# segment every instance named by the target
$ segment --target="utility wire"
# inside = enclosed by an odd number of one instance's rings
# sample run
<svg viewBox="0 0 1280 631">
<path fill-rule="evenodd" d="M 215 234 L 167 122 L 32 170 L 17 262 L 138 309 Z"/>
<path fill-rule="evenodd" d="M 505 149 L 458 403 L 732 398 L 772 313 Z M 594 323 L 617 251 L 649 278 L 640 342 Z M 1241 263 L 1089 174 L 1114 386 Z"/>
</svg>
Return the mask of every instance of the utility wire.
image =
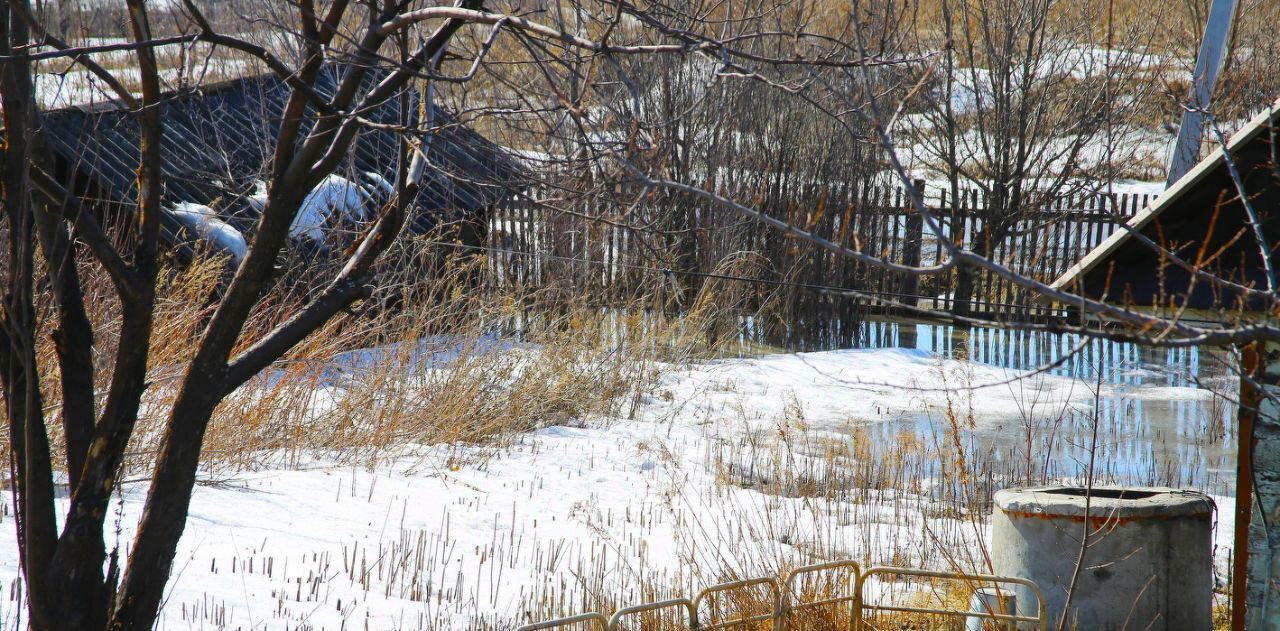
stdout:
<svg viewBox="0 0 1280 631">
<path fill-rule="evenodd" d="M 679 275 L 721 280 L 736 281 L 782 287 L 790 287 L 857 294 L 872 294 L 896 297 L 913 298 L 933 298 L 928 296 L 873 290 L 862 290 L 829 285 L 741 276 L 692 270 L 683 270 L 667 267 L 658 267 L 617 261 L 609 262 L 536 252 L 513 250 L 453 242 L 427 240 L 425 243 L 460 249 L 489 252 L 497 254 L 529 257 L 600 266 L 613 266 L 642 271 L 656 272 L 666 275 Z M 1018 306 L 1010 304 L 996 306 Z"/>
<path fill-rule="evenodd" d="M 896 307 L 936 318 L 963 319 L 950 313 L 896 301 L 902 299 L 944 300 L 940 297 L 872 289 L 858 289 L 822 284 L 762 278 L 637 264 L 618 261 L 610 262 L 537 252 L 515 250 L 438 240 L 426 240 L 425 243 L 438 246 L 510 256 L 532 257 L 540 259 L 603 267 L 608 266 L 658 273 L 668 276 L 675 275 L 789 288 L 806 289 L 838 297 L 861 299 L 877 302 L 885 306 Z M 984 306 L 1032 310 L 1037 306 L 1002 302 L 980 302 Z M 1185 318 L 1179 319 L 1190 322 L 1211 323 L 1215 321 Z M 974 325 L 1000 325 L 997 320 Z M 1051 311 L 1046 308 L 1038 307 L 1044 311 Z M 1054 317 L 1050 312 L 1044 316 Z"/>
<path fill-rule="evenodd" d="M 600 261 L 545 253 L 514 250 L 445 241 L 427 240 L 428 244 L 475 251 L 480 251 L 504 255 L 529 257 L 590 265 L 619 267 L 641 271 L 655 272 L 670 276 L 677 275 L 757 284 L 778 287 L 808 289 L 840 296 L 873 298 L 878 297 L 936 300 L 940 297 L 881 290 L 858 289 L 822 284 L 742 276 L 728 274 L 643 265 L 618 261 L 612 262 Z M 1028 308 L 1032 307 L 1010 303 L 984 302 L 981 304 L 999 307 Z"/>
</svg>

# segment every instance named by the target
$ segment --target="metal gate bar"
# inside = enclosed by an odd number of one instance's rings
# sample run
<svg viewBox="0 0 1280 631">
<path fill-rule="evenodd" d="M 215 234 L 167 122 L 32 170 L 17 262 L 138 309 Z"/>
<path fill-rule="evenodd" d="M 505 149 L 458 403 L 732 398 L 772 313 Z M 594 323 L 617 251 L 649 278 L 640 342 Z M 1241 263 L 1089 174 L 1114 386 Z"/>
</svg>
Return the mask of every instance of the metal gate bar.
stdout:
<svg viewBox="0 0 1280 631">
<path fill-rule="evenodd" d="M 626 617 L 639 613 L 679 607 L 685 609 L 688 624 L 690 629 L 697 629 L 696 611 L 693 602 L 685 598 L 677 598 L 627 607 L 619 610 L 609 619 L 607 631 L 617 631 L 621 629 L 622 620 Z"/>
<path fill-rule="evenodd" d="M 710 595 L 745 589 L 761 585 L 765 585 L 769 587 L 771 598 L 771 604 L 769 613 L 744 617 L 707 624 L 702 624 L 696 620 L 694 628 L 700 631 L 711 631 L 717 629 L 725 629 L 752 623 L 773 620 L 772 627 L 774 631 L 780 631 L 779 614 L 781 610 L 782 594 L 776 579 L 772 577 L 762 577 L 722 583 L 705 589 L 694 599 L 694 608 L 695 614 L 701 611 L 700 605 Z"/>
<path fill-rule="evenodd" d="M 862 617 L 863 612 L 882 611 L 931 614 L 959 617 L 973 617 L 1017 623 L 1034 623 L 1039 631 L 1044 631 L 1047 626 L 1047 620 L 1044 596 L 1038 585 L 1028 579 L 982 574 L 968 574 L 956 572 L 947 572 L 883 566 L 868 568 L 858 579 L 858 596 L 859 610 L 854 629 L 860 631 L 864 628 Z M 986 611 L 955 610 L 891 605 L 869 604 L 865 601 L 864 590 L 868 579 L 876 576 L 909 576 L 929 578 L 939 578 L 970 583 L 980 583 L 1012 585 L 1019 585 L 1030 588 L 1036 599 L 1036 616 L 1011 615 Z"/>
<path fill-rule="evenodd" d="M 609 620 L 602 614 L 591 612 L 558 619 L 530 624 L 518 627 L 517 631 L 539 631 L 556 628 L 560 628 L 579 623 L 590 622 L 594 622 L 601 631 L 608 631 Z"/>
<path fill-rule="evenodd" d="M 859 595 L 857 587 L 862 574 L 858 562 L 847 560 L 821 563 L 799 567 L 790 571 L 785 580 L 782 600 L 778 615 L 781 621 L 780 630 L 785 630 L 791 615 L 797 611 L 812 609 L 848 602 L 850 603 L 850 630 L 854 630 L 854 620 L 859 619 Z M 794 587 L 796 580 L 803 575 L 824 572 L 839 569 L 852 570 L 854 587 L 852 595 L 792 604 L 792 596 L 795 592 Z"/>
<path fill-rule="evenodd" d="M 1015 577 L 878 566 L 862 571 L 855 561 L 834 561 L 796 568 L 788 573 L 781 586 L 774 577 L 751 578 L 719 584 L 702 590 L 692 602 L 683 597 L 622 608 L 609 619 L 599 613 L 589 613 L 521 626 L 516 631 L 537 631 L 559 628 L 572 624 L 589 622 L 602 631 L 620 631 L 623 619 L 634 614 L 679 607 L 685 609 L 687 627 L 694 631 L 710 631 L 772 620 L 772 631 L 788 631 L 789 617 L 799 611 L 849 602 L 851 609 L 850 631 L 863 631 L 868 628 L 863 621 L 864 614 L 878 611 L 929 614 L 967 618 L 972 617 L 1032 625 L 1039 631 L 1047 630 L 1047 614 L 1042 590 L 1033 581 Z M 866 580 L 878 576 L 937 578 L 970 583 L 1019 585 L 1030 589 L 1036 600 L 1036 615 L 1012 615 L 992 612 L 904 606 L 865 602 Z M 701 625 L 698 619 L 699 605 L 714 594 L 744 589 L 761 585 L 768 586 L 774 606 L 772 612 Z M 794 602 L 796 580 L 805 575 L 841 569 L 852 572 L 855 590 L 852 595 L 812 601 Z"/>
</svg>

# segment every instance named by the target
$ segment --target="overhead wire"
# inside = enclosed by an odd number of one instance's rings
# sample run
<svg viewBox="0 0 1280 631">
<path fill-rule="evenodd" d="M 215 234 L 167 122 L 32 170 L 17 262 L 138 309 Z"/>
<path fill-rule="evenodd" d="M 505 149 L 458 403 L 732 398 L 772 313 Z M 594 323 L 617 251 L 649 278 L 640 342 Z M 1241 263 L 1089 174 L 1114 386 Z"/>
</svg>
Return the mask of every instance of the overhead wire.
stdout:
<svg viewBox="0 0 1280 631">
<path fill-rule="evenodd" d="M 965 320 L 960 316 L 899 301 L 903 299 L 942 301 L 942 297 L 891 291 L 880 289 L 860 289 L 817 283 L 755 277 L 695 270 L 684 270 L 671 267 L 662 267 L 618 261 L 606 261 L 559 255 L 545 252 L 527 251 L 449 241 L 429 239 L 421 242 L 432 245 L 509 256 L 516 256 L 594 266 L 620 268 L 662 274 L 666 276 L 680 276 L 754 284 L 782 288 L 806 289 L 837 297 L 861 299 L 877 302 L 885 306 L 901 308 L 935 319 Z M 1052 309 L 1016 303 L 983 301 L 983 306 L 1029 310 L 1038 308 L 1042 311 L 1042 317 L 1054 320 L 1066 320 L 1065 310 L 1059 310 L 1060 314 L 1043 313 Z M 1002 323 L 993 321 L 974 321 L 975 325 L 996 325 Z M 1213 321 L 1181 318 L 1186 321 L 1209 323 Z"/>
</svg>

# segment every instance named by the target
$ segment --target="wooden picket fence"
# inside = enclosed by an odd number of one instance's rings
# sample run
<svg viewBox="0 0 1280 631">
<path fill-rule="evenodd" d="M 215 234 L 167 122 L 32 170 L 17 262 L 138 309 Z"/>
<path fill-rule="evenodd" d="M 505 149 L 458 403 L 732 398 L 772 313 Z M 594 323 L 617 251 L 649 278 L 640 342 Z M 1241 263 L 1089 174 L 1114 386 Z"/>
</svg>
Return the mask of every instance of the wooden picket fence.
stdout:
<svg viewBox="0 0 1280 631">
<path fill-rule="evenodd" d="M 951 313 L 962 307 L 956 301 L 957 271 L 921 276 L 885 271 L 831 252 L 732 211 L 686 199 L 694 208 L 684 223 L 655 225 L 634 220 L 635 213 L 584 204 L 555 209 L 539 204 L 537 191 L 494 210 L 488 230 L 492 282 L 534 288 L 557 288 L 606 301 L 633 296 L 656 287 L 671 288 L 666 300 L 684 306 L 706 279 L 730 277 L 758 282 L 790 327 L 821 326 L 848 328 L 871 314 L 913 314 L 912 305 Z M 941 236 L 929 233 L 901 187 L 851 187 L 841 190 L 813 190 L 784 202 L 765 198 L 755 207 L 832 242 L 900 264 L 928 265 L 944 257 L 944 239 L 980 253 L 988 198 L 978 189 L 962 193 L 959 200 L 949 199 L 949 191 L 925 187 L 925 201 L 942 223 Z M 992 258 L 1018 273 L 1050 282 L 1103 241 L 1152 200 L 1150 195 L 1126 194 L 1113 195 L 1068 194 L 1056 197 L 1044 207 L 1022 213 L 1007 234 L 990 248 Z M 968 313 L 994 320 L 1036 320 L 1060 317 L 1063 313 L 1037 303 L 1030 293 L 997 276 L 979 273 L 974 278 Z M 723 273 L 723 261 L 748 252 L 764 264 L 748 272 Z M 841 295 L 838 289 L 855 290 L 860 296 Z"/>
</svg>

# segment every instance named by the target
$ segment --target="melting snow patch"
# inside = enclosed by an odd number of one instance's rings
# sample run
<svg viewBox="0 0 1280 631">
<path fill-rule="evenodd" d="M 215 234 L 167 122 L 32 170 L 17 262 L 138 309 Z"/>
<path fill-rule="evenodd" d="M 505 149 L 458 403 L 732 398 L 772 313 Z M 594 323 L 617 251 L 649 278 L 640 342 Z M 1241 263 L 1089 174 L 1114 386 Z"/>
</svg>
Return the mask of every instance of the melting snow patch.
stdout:
<svg viewBox="0 0 1280 631">
<path fill-rule="evenodd" d="M 290 228 L 290 236 L 294 238 L 305 237 L 316 242 L 324 240 L 324 228 L 330 216 L 336 212 L 343 218 L 362 221 L 366 218 L 368 197 L 358 185 L 340 176 L 329 175 L 314 188 L 304 200 Z"/>
<path fill-rule="evenodd" d="M 219 251 L 231 255 L 236 263 L 242 260 L 247 253 L 247 243 L 243 235 L 235 228 L 217 216 L 216 212 L 209 206 L 187 202 L 180 202 L 170 209 L 170 214 L 189 231 L 202 240 L 210 244 Z"/>
<path fill-rule="evenodd" d="M 830 556 L 926 565 L 929 550 L 976 549 L 988 534 L 985 525 L 964 522 L 930 496 L 931 481 L 921 478 L 921 493 L 909 493 L 823 467 L 858 467 L 855 450 L 840 456 L 852 421 L 872 423 L 947 404 L 947 387 L 1001 383 L 1018 375 L 1029 378 L 1016 389 L 996 384 L 973 392 L 971 403 L 977 417 L 1014 417 L 1027 399 L 1090 405 L 1086 383 L 1060 376 L 1038 376 L 911 351 L 875 350 L 780 355 L 672 368 L 657 387 L 669 396 L 651 397 L 629 417 L 585 419 L 580 427 L 554 426 L 519 434 L 503 449 L 463 444 L 427 446 L 413 456 L 369 468 L 316 460 L 236 474 L 224 481 L 197 486 L 158 628 L 352 628 L 445 629 L 510 628 L 527 620 L 528 602 L 554 596 L 576 610 L 588 589 L 617 602 L 639 602 L 627 593 L 647 579 L 673 581 L 684 568 L 703 568 L 699 583 L 711 584 L 721 569 L 753 571 Z M 118 499 L 119 531 L 108 544 L 132 541 L 147 485 L 127 483 Z M 0 520 L 0 580 L 10 582 L 20 575 L 12 519 Z M 1221 573 L 1230 544 L 1231 498 L 1218 497 L 1217 556 Z M 373 352 L 346 359 L 356 364 L 376 358 Z M 321 397 L 342 396 L 335 384 Z M 1160 396 L 1173 397 L 1176 389 L 1159 387 Z M 809 480 L 826 486 L 805 491 Z"/>
</svg>

